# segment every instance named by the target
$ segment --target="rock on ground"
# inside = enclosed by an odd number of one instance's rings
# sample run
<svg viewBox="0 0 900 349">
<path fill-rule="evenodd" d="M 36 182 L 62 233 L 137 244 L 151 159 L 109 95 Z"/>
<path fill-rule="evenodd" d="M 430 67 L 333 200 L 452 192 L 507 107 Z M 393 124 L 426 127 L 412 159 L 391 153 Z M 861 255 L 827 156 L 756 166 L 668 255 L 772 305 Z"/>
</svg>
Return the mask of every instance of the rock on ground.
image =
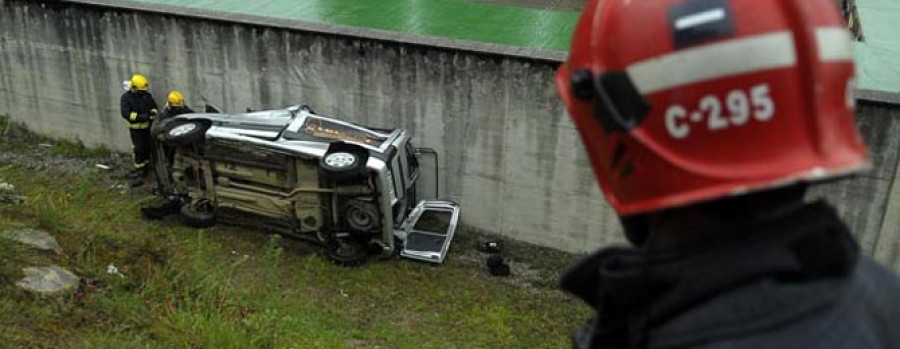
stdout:
<svg viewBox="0 0 900 349">
<path fill-rule="evenodd" d="M 15 186 L 9 183 L 0 180 L 0 204 L 15 205 L 19 205 L 24 203 L 24 197 L 17 194 L 15 190 Z"/>
<path fill-rule="evenodd" d="M 23 273 L 25 274 L 25 278 L 17 282 L 16 285 L 28 291 L 48 296 L 52 295 L 56 295 L 74 290 L 79 283 L 79 277 L 71 272 L 56 265 L 48 267 L 29 267 L 23 268 Z"/>
<path fill-rule="evenodd" d="M 60 253 L 63 251 L 55 238 L 45 231 L 32 229 L 22 229 L 18 230 L 7 230 L 0 232 L 0 236 L 26 244 L 42 250 L 50 250 Z"/>
</svg>

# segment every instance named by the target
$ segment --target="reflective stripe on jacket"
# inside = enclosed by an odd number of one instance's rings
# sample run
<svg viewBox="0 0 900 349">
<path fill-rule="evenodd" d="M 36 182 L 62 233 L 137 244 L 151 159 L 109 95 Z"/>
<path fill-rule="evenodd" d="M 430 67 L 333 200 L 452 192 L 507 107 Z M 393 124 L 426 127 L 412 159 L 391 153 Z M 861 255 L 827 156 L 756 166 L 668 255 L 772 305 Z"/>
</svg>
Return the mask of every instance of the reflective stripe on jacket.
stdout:
<svg viewBox="0 0 900 349">
<path fill-rule="evenodd" d="M 150 121 L 145 119 L 158 114 L 158 107 L 152 95 L 146 91 L 127 91 L 120 97 L 120 111 L 121 115 L 128 123 L 127 127 L 130 129 L 145 129 L 149 127 Z M 147 117 L 141 118 L 142 115 Z"/>
</svg>

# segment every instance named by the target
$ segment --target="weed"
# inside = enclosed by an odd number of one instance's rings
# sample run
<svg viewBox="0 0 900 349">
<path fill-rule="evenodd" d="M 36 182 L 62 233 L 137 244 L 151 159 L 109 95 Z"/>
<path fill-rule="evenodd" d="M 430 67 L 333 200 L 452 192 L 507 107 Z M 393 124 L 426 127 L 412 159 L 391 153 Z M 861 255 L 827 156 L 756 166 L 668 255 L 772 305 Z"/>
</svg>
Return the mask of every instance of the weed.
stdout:
<svg viewBox="0 0 900 349">
<path fill-rule="evenodd" d="M 70 205 L 68 198 L 64 195 L 50 194 L 52 195 L 40 196 L 35 198 L 35 213 L 37 227 L 45 230 L 54 231 L 61 231 L 65 229 L 66 211 Z"/>
<path fill-rule="evenodd" d="M 80 138 L 76 138 L 73 140 L 62 138 L 54 141 L 51 148 L 50 147 L 51 154 L 68 157 L 81 158 L 103 157 L 108 155 L 112 152 L 104 145 L 100 145 L 96 147 L 87 147 Z"/>
</svg>

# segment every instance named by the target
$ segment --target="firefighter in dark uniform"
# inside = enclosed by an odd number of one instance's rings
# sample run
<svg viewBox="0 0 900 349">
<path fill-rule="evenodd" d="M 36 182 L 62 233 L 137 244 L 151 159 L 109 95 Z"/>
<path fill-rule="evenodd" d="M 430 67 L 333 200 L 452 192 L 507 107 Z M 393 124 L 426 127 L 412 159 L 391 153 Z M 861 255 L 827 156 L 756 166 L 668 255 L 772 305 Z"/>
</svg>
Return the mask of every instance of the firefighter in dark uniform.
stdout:
<svg viewBox="0 0 900 349">
<path fill-rule="evenodd" d="M 154 121 L 154 125 L 153 128 L 159 128 L 159 130 L 154 130 L 152 134 L 158 134 L 165 125 L 167 119 L 183 114 L 194 113 L 192 109 L 185 104 L 185 98 L 183 94 L 176 90 L 172 90 L 167 96 L 167 102 L 158 119 Z M 166 157 L 160 160 L 164 165 L 170 166 L 173 158 L 174 148 L 163 145 L 164 152 L 161 154 L 157 154 L 157 157 Z M 154 141 L 160 141 L 158 138 Z M 158 176 L 162 174 L 157 173 Z"/>
<path fill-rule="evenodd" d="M 138 186 L 143 184 L 143 179 L 146 175 L 151 156 L 152 142 L 150 131 L 151 122 L 158 115 L 158 107 L 153 97 L 149 91 L 149 82 L 143 75 L 135 74 L 130 81 L 129 88 L 120 98 L 120 106 L 121 116 L 126 120 L 133 146 L 132 158 L 134 168 L 130 176 L 132 186 Z"/>
<path fill-rule="evenodd" d="M 604 248 L 573 267 L 562 277 L 562 287 L 595 309 L 597 314 L 572 337 L 577 348 L 900 348 L 900 278 L 862 253 L 850 230 L 828 203 L 805 201 L 805 189 L 822 181 L 846 178 L 869 168 L 868 154 L 854 122 L 854 64 L 851 40 L 833 0 L 663 0 L 657 1 L 591 0 L 576 27 L 569 57 L 557 72 L 557 88 L 582 139 L 596 178 L 611 207 L 618 213 L 631 246 Z"/>
<path fill-rule="evenodd" d="M 185 99 L 184 95 L 180 92 L 176 90 L 172 90 L 167 96 L 167 103 L 164 108 L 163 112 L 160 115 L 160 121 L 172 117 L 183 114 L 191 113 L 195 112 L 191 108 L 185 105 Z"/>
</svg>

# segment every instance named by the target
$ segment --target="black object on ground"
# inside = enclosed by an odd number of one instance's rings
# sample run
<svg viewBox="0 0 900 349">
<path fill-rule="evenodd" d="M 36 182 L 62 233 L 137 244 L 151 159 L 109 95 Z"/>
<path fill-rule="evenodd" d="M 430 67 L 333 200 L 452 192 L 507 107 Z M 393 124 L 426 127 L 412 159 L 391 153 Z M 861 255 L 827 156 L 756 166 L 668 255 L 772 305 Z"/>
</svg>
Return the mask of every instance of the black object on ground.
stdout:
<svg viewBox="0 0 900 349">
<path fill-rule="evenodd" d="M 159 204 L 153 205 L 149 205 L 141 207 L 141 212 L 143 217 L 149 219 L 161 219 L 168 215 L 174 214 L 179 212 L 182 203 L 178 200 L 171 200 L 171 199 Z"/>
<path fill-rule="evenodd" d="M 498 255 L 493 255 L 487 259 L 487 265 L 490 275 L 495 276 L 508 276 L 511 274 L 509 265 L 505 263 L 502 257 Z"/>
<path fill-rule="evenodd" d="M 485 253 L 489 253 L 494 254 L 499 253 L 501 252 L 500 247 L 500 243 L 497 241 L 487 241 L 480 243 L 478 246 L 478 250 Z"/>
</svg>

